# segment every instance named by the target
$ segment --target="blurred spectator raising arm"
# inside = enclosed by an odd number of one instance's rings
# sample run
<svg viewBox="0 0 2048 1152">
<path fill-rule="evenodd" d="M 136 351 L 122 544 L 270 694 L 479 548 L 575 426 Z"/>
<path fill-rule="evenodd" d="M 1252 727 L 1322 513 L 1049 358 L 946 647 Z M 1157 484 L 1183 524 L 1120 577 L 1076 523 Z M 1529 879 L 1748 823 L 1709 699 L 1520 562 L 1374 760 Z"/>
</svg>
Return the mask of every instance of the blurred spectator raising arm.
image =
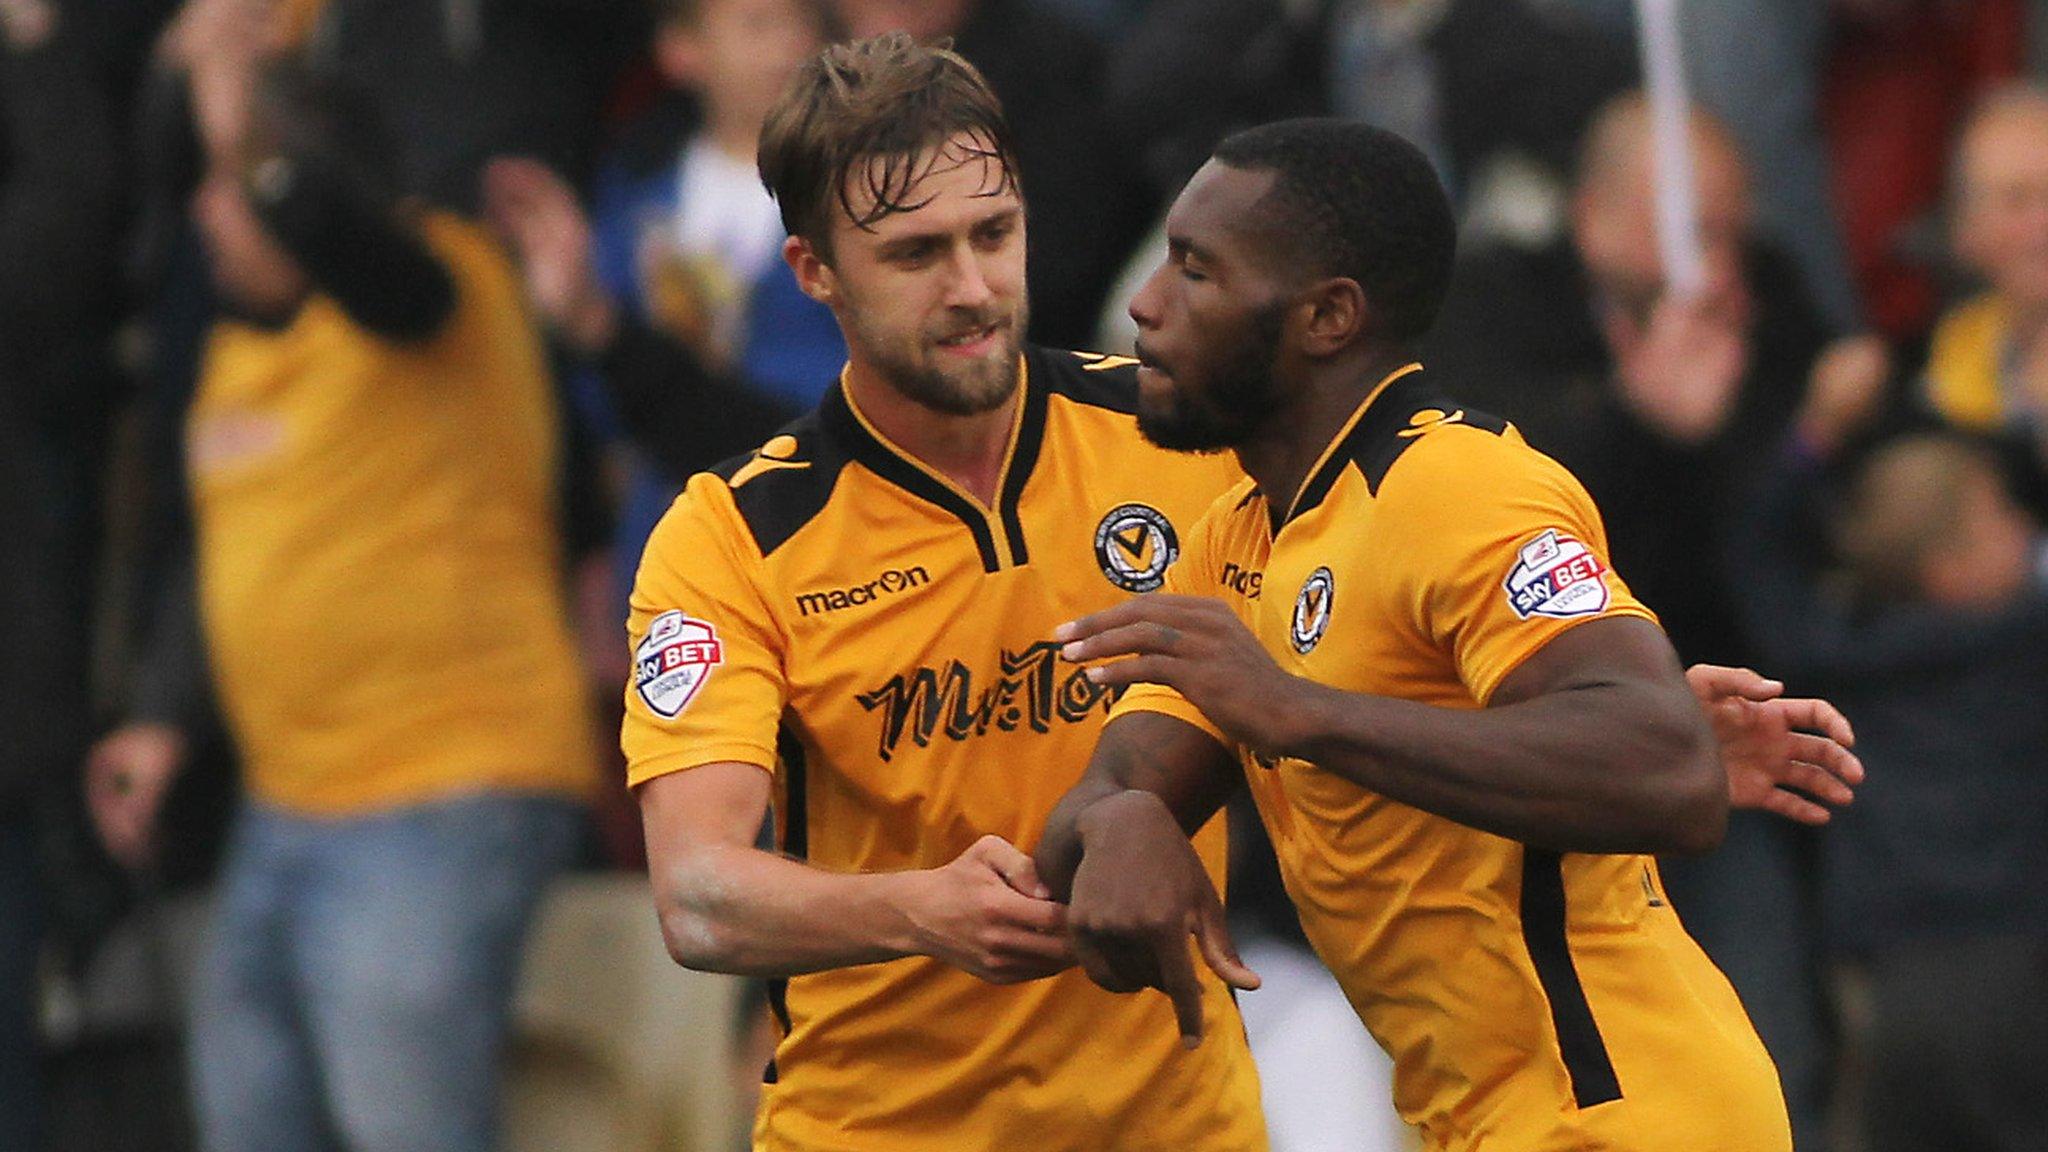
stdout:
<svg viewBox="0 0 2048 1152">
<path fill-rule="evenodd" d="M 496 1145 L 500 1051 L 524 930 L 545 884 L 576 852 L 597 744 L 564 611 L 555 461 L 560 436 L 552 386 L 511 265 L 483 228 L 400 197 L 395 149 L 366 96 L 335 79 L 266 60 L 267 12 L 240 0 L 194 0 L 189 77 L 207 169 L 192 206 L 227 314 L 211 330 L 186 431 L 196 534 L 198 604 L 219 701 L 244 765 L 247 796 L 225 861 L 209 947 L 197 973 L 190 1054 L 203 1142 L 218 1152 L 316 1146 L 329 1137 L 366 1152 L 487 1152 Z M 143 788 L 104 790 L 139 806 Z"/>
</svg>

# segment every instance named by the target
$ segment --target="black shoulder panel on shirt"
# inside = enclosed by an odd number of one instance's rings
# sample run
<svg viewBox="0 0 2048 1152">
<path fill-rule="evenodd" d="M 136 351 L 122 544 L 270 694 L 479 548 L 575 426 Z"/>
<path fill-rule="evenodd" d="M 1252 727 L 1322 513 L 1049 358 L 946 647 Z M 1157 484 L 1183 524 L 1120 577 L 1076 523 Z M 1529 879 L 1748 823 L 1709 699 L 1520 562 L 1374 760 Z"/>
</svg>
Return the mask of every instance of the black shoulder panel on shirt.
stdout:
<svg viewBox="0 0 2048 1152">
<path fill-rule="evenodd" d="M 1453 424 L 1469 426 L 1501 436 L 1509 423 L 1498 417 L 1459 405 L 1457 401 L 1435 394 L 1418 372 L 1411 378 L 1417 386 L 1400 394 L 1382 398 L 1396 402 L 1375 404 L 1351 436 L 1344 450 L 1366 481 L 1370 492 L 1376 495 L 1385 476 L 1399 456 L 1428 433 L 1440 427 Z M 1410 382 L 1406 380 L 1395 383 L 1390 392 Z"/>
<path fill-rule="evenodd" d="M 1499 436 L 1510 426 L 1506 420 L 1459 405 L 1457 401 L 1440 396 L 1422 372 L 1413 372 L 1389 385 L 1316 472 L 1290 516 L 1296 519 L 1321 504 L 1345 467 L 1356 467 L 1374 496 L 1394 462 L 1415 442 L 1439 427 L 1450 424 L 1467 425 Z"/>
<path fill-rule="evenodd" d="M 810 413 L 786 426 L 754 452 L 732 458 L 709 470 L 730 486 L 734 503 L 764 557 L 772 553 L 822 512 L 850 455 L 827 431 L 817 412 Z"/>
<path fill-rule="evenodd" d="M 1047 391 L 1079 403 L 1131 415 L 1137 412 L 1136 361 L 1128 357 L 1060 351 L 1027 345 L 1024 352 L 1031 379 Z"/>
</svg>

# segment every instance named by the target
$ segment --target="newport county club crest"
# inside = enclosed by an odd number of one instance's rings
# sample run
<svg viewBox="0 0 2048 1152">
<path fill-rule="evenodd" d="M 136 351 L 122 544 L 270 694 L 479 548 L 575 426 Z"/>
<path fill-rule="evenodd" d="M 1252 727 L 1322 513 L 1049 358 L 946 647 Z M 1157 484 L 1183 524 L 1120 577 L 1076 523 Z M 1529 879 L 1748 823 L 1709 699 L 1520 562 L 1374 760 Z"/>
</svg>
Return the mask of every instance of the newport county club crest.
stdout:
<svg viewBox="0 0 2048 1152">
<path fill-rule="evenodd" d="M 1142 503 L 1126 503 L 1110 510 L 1099 523 L 1094 536 L 1094 551 L 1104 576 L 1121 589 L 1135 593 L 1150 592 L 1160 587 L 1168 568 L 1178 556 L 1177 534 L 1168 519 L 1156 509 Z"/>
<path fill-rule="evenodd" d="M 1519 549 L 1518 561 L 1502 584 L 1511 606 L 1521 620 L 1535 615 L 1562 618 L 1590 615 L 1604 610 L 1609 605 L 1609 592 L 1601 560 L 1577 539 L 1552 528 Z"/>
<path fill-rule="evenodd" d="M 689 704 L 711 672 L 723 659 L 722 646 L 709 622 L 690 618 L 680 611 L 668 611 L 656 617 L 635 652 L 635 684 L 637 692 L 650 709 L 663 718 L 675 718 Z"/>
<path fill-rule="evenodd" d="M 1329 626 L 1334 599 L 1334 579 L 1328 567 L 1318 567 L 1305 580 L 1295 602 L 1290 631 L 1291 644 L 1298 653 L 1306 655 L 1317 646 Z"/>
</svg>

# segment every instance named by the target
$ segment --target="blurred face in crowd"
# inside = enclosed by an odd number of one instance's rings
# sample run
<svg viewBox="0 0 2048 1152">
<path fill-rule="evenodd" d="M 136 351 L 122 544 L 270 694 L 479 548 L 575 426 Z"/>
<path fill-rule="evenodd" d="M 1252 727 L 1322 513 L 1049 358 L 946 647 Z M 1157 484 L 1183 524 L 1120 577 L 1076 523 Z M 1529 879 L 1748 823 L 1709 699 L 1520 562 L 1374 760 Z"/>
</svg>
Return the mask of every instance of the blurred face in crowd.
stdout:
<svg viewBox="0 0 2048 1152">
<path fill-rule="evenodd" d="M 2048 309 L 2048 95 L 2013 92 L 1979 115 L 1968 130 L 1957 152 L 1956 249 L 1965 262 L 2018 305 L 2038 311 Z"/>
<path fill-rule="evenodd" d="M 1655 179 L 1647 108 L 1637 103 L 1606 115 L 1595 126 L 1572 205 L 1573 240 L 1596 291 L 1642 323 L 1665 289 L 1656 218 Z M 1697 122 L 1691 135 L 1699 231 L 1708 290 L 1724 297 L 1720 303 L 1745 319 L 1749 300 L 1742 276 L 1742 246 L 1750 226 L 1750 204 L 1745 165 L 1732 143 L 1719 129 Z"/>
<path fill-rule="evenodd" d="M 833 213 L 827 254 L 794 237 L 784 251 L 806 292 L 833 309 L 845 333 L 852 366 L 876 374 L 909 398 L 941 412 L 967 416 L 1000 408 L 1017 387 L 1021 341 L 1027 322 L 1024 204 L 1003 162 L 970 135 L 962 134 L 914 161 L 915 178 L 897 199 L 904 206 L 861 228 L 842 210 Z M 851 182 L 853 212 L 866 217 L 875 201 L 867 180 L 856 176 Z"/>
<path fill-rule="evenodd" d="M 210 171 L 193 196 L 192 214 L 206 246 L 216 291 L 237 310 L 262 321 L 283 323 L 295 312 L 311 290 L 308 279 L 282 247 L 275 242 L 263 226 L 238 179 L 218 166 Z"/>
<path fill-rule="evenodd" d="M 669 82 L 699 92 L 715 115 L 758 126 L 799 65 L 824 45 L 824 13 L 820 0 L 699 0 L 689 17 L 669 20 L 659 32 L 656 55 Z"/>
<path fill-rule="evenodd" d="M 1257 206 L 1277 178 L 1274 172 L 1239 169 L 1213 161 L 1197 171 L 1167 216 L 1168 257 L 1133 298 L 1128 311 L 1138 328 L 1139 425 L 1146 438 L 1169 449 L 1204 451 L 1236 447 L 1246 442 L 1282 405 L 1274 375 L 1289 297 L 1284 286 L 1269 272 L 1256 236 L 1241 224 L 1258 218 Z"/>
<path fill-rule="evenodd" d="M 1914 434 L 1886 444 L 1864 462 L 1853 481 L 1834 529 L 1847 571 L 1879 598 L 1917 600 L 1952 609 L 1991 609 L 2010 602 L 2033 578 L 2040 527 L 2011 496 L 2005 472 L 1996 457 L 1976 443 L 1938 434 Z"/>
<path fill-rule="evenodd" d="M 1926 599 L 1940 606 L 1970 609 L 1990 609 L 2006 604 L 2023 591 L 2032 576 L 2038 528 L 2027 513 L 2012 499 L 2000 477 L 1992 470 L 1974 470 L 1963 480 L 1952 528 L 1921 562 L 1921 580 Z"/>
<path fill-rule="evenodd" d="M 973 0 L 833 0 L 836 11 L 846 26 L 850 39 L 862 39 L 894 31 L 903 31 L 920 40 L 930 40 L 958 33 L 973 6 Z"/>
</svg>

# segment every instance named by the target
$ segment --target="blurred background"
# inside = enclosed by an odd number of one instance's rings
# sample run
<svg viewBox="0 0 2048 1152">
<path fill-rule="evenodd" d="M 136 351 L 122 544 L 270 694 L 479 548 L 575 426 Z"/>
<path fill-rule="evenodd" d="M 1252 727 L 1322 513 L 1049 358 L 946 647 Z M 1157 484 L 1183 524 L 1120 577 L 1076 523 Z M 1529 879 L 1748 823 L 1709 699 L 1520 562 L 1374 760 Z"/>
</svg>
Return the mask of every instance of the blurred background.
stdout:
<svg viewBox="0 0 2048 1152">
<path fill-rule="evenodd" d="M 1801 1152 L 2048 1148 L 2048 243 L 2048 4 L 2035 0 L 1677 0 L 1701 281 L 1676 290 L 1658 254 L 1653 136 L 1630 0 L 0 0 L 0 1152 L 167 1151 L 266 1144 L 262 1110 L 222 1102 L 325 1096 L 339 1147 L 454 1149 L 501 1128 L 506 1149 L 739 1149 L 773 1033 L 760 988 L 676 969 L 661 947 L 614 738 L 626 668 L 623 601 L 646 534 L 690 472 L 756 445 L 830 386 L 844 355 L 830 314 L 800 294 L 779 256 L 783 228 L 753 171 L 758 124 L 793 66 L 828 41 L 896 29 L 952 41 L 1001 94 L 1016 132 L 1029 215 L 1033 340 L 1127 352 L 1125 301 L 1161 256 L 1164 205 L 1228 130 L 1289 115 L 1350 116 L 1402 132 L 1434 158 L 1462 219 L 1458 277 L 1425 359 L 1453 394 L 1509 418 L 1586 482 L 1607 518 L 1615 568 L 1657 612 L 1685 660 L 1752 665 L 1848 713 L 1871 779 L 1826 829 L 1740 812 L 1718 853 L 1665 864 L 1674 905 L 1738 988 L 1780 1069 Z M 1243 998 L 1278 1152 L 1408 1146 L 1389 1108 L 1383 1059 L 1306 949 L 1248 820 L 1230 896 L 1240 938 L 1269 987 Z M 405 1031 L 470 1053 L 468 1066 L 395 1086 L 364 1052 Z M 332 1014 L 328 1082 L 306 1083 L 263 1013 Z M 276 448 L 312 428 L 321 451 L 286 467 Z M 308 817 L 235 820 L 246 796 Z M 289 937 L 312 958 L 284 965 L 261 942 Z"/>
</svg>

